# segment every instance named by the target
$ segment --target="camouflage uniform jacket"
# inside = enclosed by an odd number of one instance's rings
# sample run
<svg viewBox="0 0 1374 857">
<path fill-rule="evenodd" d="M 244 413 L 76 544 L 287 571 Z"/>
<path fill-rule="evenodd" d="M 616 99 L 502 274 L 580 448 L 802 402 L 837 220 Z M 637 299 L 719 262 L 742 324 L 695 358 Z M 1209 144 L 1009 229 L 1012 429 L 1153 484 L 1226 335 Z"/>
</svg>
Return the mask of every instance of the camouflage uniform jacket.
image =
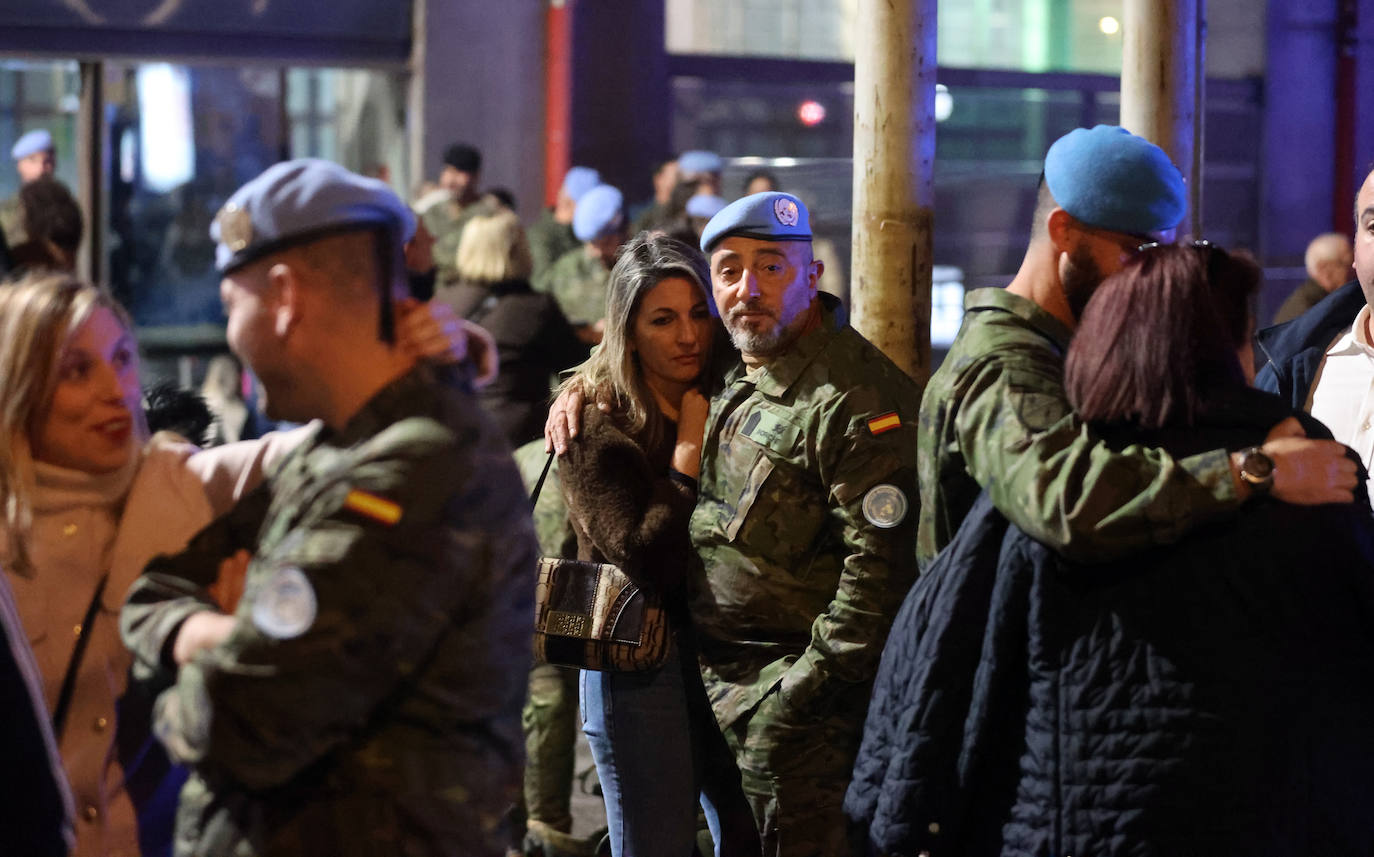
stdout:
<svg viewBox="0 0 1374 857">
<path fill-rule="evenodd" d="M 16 195 L 0 201 L 0 231 L 3 231 L 6 243 L 11 247 L 17 246 L 26 240 L 26 232 L 24 226 L 23 208 L 18 196 Z"/>
<path fill-rule="evenodd" d="M 560 486 L 559 462 L 556 456 L 549 466 L 546 478 L 534 506 L 533 521 L 541 555 L 575 559 L 577 555 L 577 541 L 569 517 L 568 508 Z M 522 445 L 515 450 L 514 457 L 526 490 L 532 493 L 550 457 L 544 450 L 543 438 Z"/>
<path fill-rule="evenodd" d="M 435 241 L 432 252 L 435 263 L 437 283 L 446 283 L 454 281 L 458 278 L 456 259 L 463 229 L 468 221 L 481 208 L 476 202 L 462 207 L 452 200 L 431 205 L 419 216 Z"/>
<path fill-rule="evenodd" d="M 824 323 L 801 337 L 790 350 L 751 374 L 741 364 L 728 373 L 723 390 L 713 399 L 705 433 L 698 501 L 690 522 L 690 535 L 704 565 L 704 579 L 690 586 L 691 616 L 699 634 L 706 687 L 722 729 L 747 714 L 776 687 L 782 715 L 800 721 L 821 718 L 847 695 L 866 698 L 892 618 L 916 574 L 914 552 L 916 487 L 914 421 L 920 387 L 854 330 L 836 323 L 829 296 L 822 295 Z"/>
<path fill-rule="evenodd" d="M 555 219 L 551 210 L 545 209 L 527 231 L 527 235 L 532 263 L 532 277 L 537 278 L 567 252 L 581 246 L 574 234 L 571 225 L 560 223 Z"/>
<path fill-rule="evenodd" d="M 180 799 L 175 855 L 502 855 L 499 819 L 514 796 L 522 757 L 520 713 L 530 661 L 535 549 L 528 505 L 507 446 L 469 396 L 436 380 L 433 370 L 421 366 L 384 388 L 338 433 L 318 429 L 233 510 L 198 534 L 181 554 L 155 559 L 132 589 L 121 617 L 124 639 L 142 665 L 168 669 L 175 632 L 190 613 L 213 607 L 205 587 L 215 579 L 218 559 L 256 544 L 234 630 L 221 645 L 197 654 L 156 702 L 155 731 L 175 758 L 193 767 Z"/>
<path fill-rule="evenodd" d="M 1176 461 L 1162 450 L 1133 447 L 1114 453 L 1072 412 L 1063 385 L 1064 359 L 1072 331 L 1033 302 L 998 287 L 973 291 L 965 297 L 965 320 L 948 355 L 927 386 L 920 409 L 919 458 L 921 493 L 918 551 L 923 568 L 950 541 L 980 492 L 986 488 L 997 508 L 1023 531 L 1078 561 L 1098 561 L 1120 557 L 1145 546 L 1173 542 L 1194 524 L 1238 505 L 1227 450 L 1215 450 Z"/>
<path fill-rule="evenodd" d="M 552 294 L 570 323 L 577 327 L 592 324 L 605 317 L 609 270 L 598 258 L 588 255 L 584 246 L 580 245 L 558 257 L 556 262 L 531 284 L 535 290 Z"/>
</svg>

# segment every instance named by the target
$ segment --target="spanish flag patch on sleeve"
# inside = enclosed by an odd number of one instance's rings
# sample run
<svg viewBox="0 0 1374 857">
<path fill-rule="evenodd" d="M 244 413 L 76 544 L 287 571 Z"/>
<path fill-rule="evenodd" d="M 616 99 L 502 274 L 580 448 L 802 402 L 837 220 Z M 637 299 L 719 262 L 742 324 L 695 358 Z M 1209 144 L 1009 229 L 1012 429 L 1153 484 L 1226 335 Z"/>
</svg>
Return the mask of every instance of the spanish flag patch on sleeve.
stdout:
<svg viewBox="0 0 1374 857">
<path fill-rule="evenodd" d="M 901 426 L 901 421 L 896 411 L 887 413 L 867 420 L 867 426 L 872 435 L 878 435 Z"/>
<path fill-rule="evenodd" d="M 343 504 L 346 509 L 389 526 L 395 525 L 400 519 L 402 515 L 402 508 L 394 502 L 367 492 L 356 490 L 350 490 L 346 496 Z"/>
</svg>

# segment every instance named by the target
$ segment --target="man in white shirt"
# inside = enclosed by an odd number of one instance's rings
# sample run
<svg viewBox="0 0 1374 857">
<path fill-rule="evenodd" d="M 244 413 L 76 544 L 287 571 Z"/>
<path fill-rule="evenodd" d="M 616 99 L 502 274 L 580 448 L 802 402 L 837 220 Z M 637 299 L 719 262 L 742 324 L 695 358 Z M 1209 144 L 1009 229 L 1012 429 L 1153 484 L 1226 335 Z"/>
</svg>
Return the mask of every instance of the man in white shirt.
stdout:
<svg viewBox="0 0 1374 857">
<path fill-rule="evenodd" d="M 1354 268 L 1357 280 L 1341 287 L 1295 321 L 1262 331 L 1257 338 L 1265 364 L 1255 379 L 1255 386 L 1274 392 L 1316 417 L 1330 429 L 1335 439 L 1355 449 L 1368 469 L 1374 460 L 1374 332 L 1369 301 L 1374 294 L 1374 172 L 1369 173 L 1359 190 L 1355 208 Z"/>
</svg>

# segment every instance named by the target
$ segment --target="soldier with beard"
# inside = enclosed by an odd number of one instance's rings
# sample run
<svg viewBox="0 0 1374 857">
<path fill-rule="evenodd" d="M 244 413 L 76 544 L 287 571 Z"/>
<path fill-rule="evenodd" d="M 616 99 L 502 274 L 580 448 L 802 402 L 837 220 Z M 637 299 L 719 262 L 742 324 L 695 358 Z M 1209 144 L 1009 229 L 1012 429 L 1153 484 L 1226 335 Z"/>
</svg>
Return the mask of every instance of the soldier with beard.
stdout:
<svg viewBox="0 0 1374 857">
<path fill-rule="evenodd" d="M 795 195 L 772 192 L 744 197 L 714 215 L 699 242 L 709 260 L 714 295 L 722 320 L 740 354 L 713 399 L 703 441 L 697 504 L 688 528 L 704 571 L 691 585 L 691 617 L 698 636 L 703 676 L 717 721 L 733 750 L 767 857 L 814 857 L 851 854 L 840 807 L 861 734 L 873 677 L 897 605 L 914 579 L 915 408 L 919 386 L 846 322 L 839 301 L 817 289 L 824 267 L 813 255 L 808 211 Z"/>
<path fill-rule="evenodd" d="M 950 352 L 926 388 L 920 409 L 918 452 L 920 490 L 917 554 L 923 569 L 952 538 L 982 489 L 988 491 L 997 509 L 1018 527 L 1073 559 L 1099 562 L 1156 544 L 1170 543 L 1200 523 L 1230 512 L 1251 494 L 1268 492 L 1280 500 L 1302 504 L 1350 501 L 1350 491 L 1338 488 L 1339 452 L 1304 438 L 1295 420 L 1275 426 L 1262 448 L 1242 451 L 1214 450 L 1177 461 L 1162 450 L 1137 447 L 1114 453 L 1071 411 L 1062 383 L 1064 354 L 1079 316 L 1099 284 L 1144 243 L 1170 240 L 1187 207 L 1183 177 L 1160 148 L 1116 126 L 1074 130 L 1054 143 L 1047 153 L 1029 247 L 1017 275 L 1006 289 L 979 289 L 965 297 L 965 320 Z M 1255 473 L 1266 463 L 1272 471 L 1272 483 Z"/>
</svg>

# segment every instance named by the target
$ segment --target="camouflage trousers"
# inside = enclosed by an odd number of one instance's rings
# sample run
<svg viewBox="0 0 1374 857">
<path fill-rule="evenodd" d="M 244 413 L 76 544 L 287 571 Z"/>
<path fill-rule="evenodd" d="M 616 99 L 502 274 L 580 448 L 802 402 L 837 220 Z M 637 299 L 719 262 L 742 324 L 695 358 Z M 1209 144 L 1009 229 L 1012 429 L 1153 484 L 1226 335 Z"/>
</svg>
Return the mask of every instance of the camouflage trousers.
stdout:
<svg viewBox="0 0 1374 857">
<path fill-rule="evenodd" d="M 727 727 L 725 737 L 737 760 L 744 792 L 753 810 L 762 840 L 764 857 L 856 857 L 863 852 L 850 841 L 843 805 L 862 733 L 863 713 L 845 712 L 814 721 L 800 722 L 794 717 L 781 716 L 778 692 L 769 693 L 754 711 Z"/>
<path fill-rule="evenodd" d="M 524 773 L 523 794 L 527 817 L 557 831 L 566 833 L 572 831 L 571 800 L 575 761 L 575 742 L 578 729 L 578 670 L 541 663 L 530 671 L 527 702 L 521 715 L 526 744 L 526 765 Z"/>
</svg>

